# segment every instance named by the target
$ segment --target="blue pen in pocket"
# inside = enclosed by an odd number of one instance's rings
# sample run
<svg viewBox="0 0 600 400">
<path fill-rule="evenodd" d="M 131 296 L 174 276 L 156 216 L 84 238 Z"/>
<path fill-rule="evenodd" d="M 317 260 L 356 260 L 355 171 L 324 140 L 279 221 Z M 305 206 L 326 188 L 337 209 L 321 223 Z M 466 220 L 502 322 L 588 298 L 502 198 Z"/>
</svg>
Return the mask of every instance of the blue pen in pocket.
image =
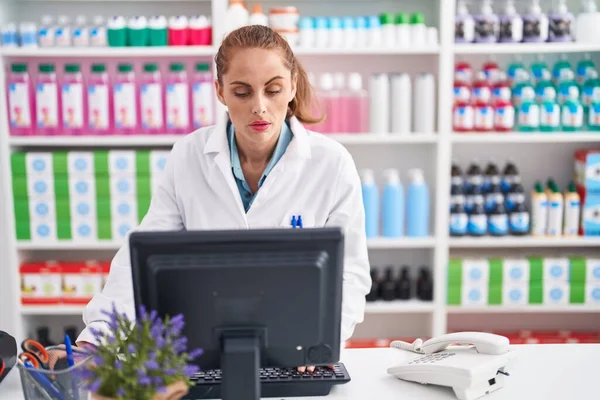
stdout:
<svg viewBox="0 0 600 400">
<path fill-rule="evenodd" d="M 298 215 L 297 223 L 297 227 L 299 228 L 303 228 L 303 224 L 302 217 L 301 215 Z"/>
<path fill-rule="evenodd" d="M 296 228 L 297 224 L 296 217 L 294 214 L 291 219 L 291 226 L 292 228 Z"/>
</svg>

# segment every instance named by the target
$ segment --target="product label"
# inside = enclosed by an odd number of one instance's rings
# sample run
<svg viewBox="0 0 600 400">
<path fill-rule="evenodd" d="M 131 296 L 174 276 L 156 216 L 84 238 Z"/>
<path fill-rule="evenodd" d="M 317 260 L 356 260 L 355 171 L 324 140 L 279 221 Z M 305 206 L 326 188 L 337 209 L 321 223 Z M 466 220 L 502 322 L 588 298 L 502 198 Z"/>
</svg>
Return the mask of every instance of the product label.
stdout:
<svg viewBox="0 0 600 400">
<path fill-rule="evenodd" d="M 474 102 L 478 102 L 487 103 L 491 100 L 491 95 L 492 93 L 489 87 L 475 87 L 473 90 L 473 96 Z"/>
<path fill-rule="evenodd" d="M 193 105 L 193 109 L 192 111 L 194 128 L 199 128 L 213 124 L 213 118 L 214 114 L 213 105 L 213 85 L 206 82 L 198 82 L 193 85 L 192 97 Z"/>
<path fill-rule="evenodd" d="M 535 235 L 541 236 L 546 234 L 547 227 L 548 207 L 548 202 L 544 200 L 533 200 L 532 203 L 532 233 Z"/>
<path fill-rule="evenodd" d="M 574 85 L 570 85 L 566 86 L 566 85 L 559 88 L 558 96 L 558 100 L 559 104 L 563 104 L 564 103 L 569 99 L 579 99 L 579 89 Z"/>
<path fill-rule="evenodd" d="M 502 194 L 496 193 L 488 193 L 485 197 L 485 202 L 484 206 L 485 210 L 489 213 L 493 211 L 496 205 L 500 201 L 502 202 L 504 197 Z"/>
<path fill-rule="evenodd" d="M 460 130 L 469 130 L 473 129 L 474 119 L 474 115 L 472 106 L 468 105 L 460 105 L 455 108 L 453 119 L 453 125 L 455 129 Z"/>
<path fill-rule="evenodd" d="M 9 88 L 9 95 L 10 121 L 11 127 L 20 128 L 31 128 L 30 100 L 29 87 L 26 83 L 10 83 Z"/>
<path fill-rule="evenodd" d="M 102 26 L 98 26 L 100 27 L 95 27 L 90 30 L 90 42 L 92 46 L 106 46 L 107 38 L 106 28 Z"/>
<path fill-rule="evenodd" d="M 76 46 L 85 46 L 89 45 L 89 32 L 87 28 L 83 27 L 78 27 L 73 30 L 73 44 Z"/>
<path fill-rule="evenodd" d="M 468 102 L 470 99 L 471 94 L 469 89 L 467 87 L 463 86 L 455 86 L 453 91 L 454 95 L 454 102 L 457 103 Z"/>
<path fill-rule="evenodd" d="M 590 106 L 589 115 L 589 121 L 588 121 L 590 126 L 596 127 L 600 126 L 600 103 L 594 103 Z"/>
<path fill-rule="evenodd" d="M 484 41 L 487 39 L 495 38 L 497 35 L 498 26 L 498 22 L 494 19 L 479 18 L 475 24 L 475 31 L 476 41 Z"/>
<path fill-rule="evenodd" d="M 105 130 L 109 128 L 109 109 L 108 86 L 103 84 L 97 85 L 89 85 L 88 90 L 89 125 L 90 129 Z"/>
<path fill-rule="evenodd" d="M 508 233 L 509 226 L 508 225 L 508 216 L 505 214 L 498 214 L 494 215 L 489 215 L 489 229 L 490 233 L 497 235 L 504 235 Z"/>
<path fill-rule="evenodd" d="M 505 106 L 501 106 L 496 109 L 494 115 L 494 125 L 496 129 L 509 129 L 513 128 L 514 124 L 515 115 L 513 106 L 507 105 Z"/>
<path fill-rule="evenodd" d="M 70 30 L 71 29 L 62 27 L 58 27 L 55 32 L 55 41 L 57 46 L 69 46 L 71 43 Z"/>
<path fill-rule="evenodd" d="M 495 87 L 492 93 L 493 100 L 494 102 L 503 101 L 509 102 L 511 98 L 512 94 L 510 88 L 506 86 L 503 86 L 499 87 Z"/>
<path fill-rule="evenodd" d="M 522 38 L 523 26 L 523 22 L 521 18 L 514 18 L 501 21 L 500 26 L 500 41 L 513 41 L 520 42 Z"/>
<path fill-rule="evenodd" d="M 470 18 L 463 20 L 457 20 L 455 23 L 455 35 L 456 41 L 468 42 L 472 42 L 474 39 L 474 21 Z"/>
<path fill-rule="evenodd" d="M 83 128 L 83 86 L 79 83 L 73 83 L 71 84 L 64 84 L 62 90 L 62 109 L 63 123 L 65 128 Z"/>
<path fill-rule="evenodd" d="M 468 229 L 469 234 L 474 235 L 484 235 L 487 230 L 487 216 L 484 214 L 473 214 L 469 216 Z"/>
<path fill-rule="evenodd" d="M 562 123 L 564 127 L 570 127 L 577 128 L 582 127 L 583 123 L 583 109 L 580 105 L 575 103 L 565 104 L 562 109 Z"/>
<path fill-rule="evenodd" d="M 41 83 L 37 85 L 36 100 L 36 114 L 38 127 L 43 128 L 53 128 L 58 126 L 58 114 L 57 85 L 54 83 Z"/>
<path fill-rule="evenodd" d="M 151 83 L 142 85 L 141 90 L 141 115 L 142 127 L 145 129 L 155 129 L 163 126 L 162 98 L 161 87 L 160 83 Z"/>
<path fill-rule="evenodd" d="M 523 35 L 524 39 L 528 39 L 533 40 L 543 38 L 547 38 L 548 32 L 548 20 L 544 17 L 540 18 L 536 17 L 526 18 L 525 17 L 523 27 Z"/>
<path fill-rule="evenodd" d="M 475 110 L 475 124 L 474 122 L 475 129 L 484 130 L 490 130 L 493 128 L 494 120 L 494 115 L 493 110 L 491 106 L 478 106 Z"/>
<path fill-rule="evenodd" d="M 39 43 L 41 47 L 49 47 L 54 46 L 55 37 L 54 30 L 54 29 L 47 27 L 43 27 L 39 30 L 38 37 Z"/>
<path fill-rule="evenodd" d="M 560 109 L 557 103 L 550 103 L 548 104 L 542 104 L 540 111 L 540 125 L 547 127 L 558 127 L 560 123 Z"/>
<path fill-rule="evenodd" d="M 549 22 L 549 37 L 556 40 L 565 38 L 569 38 L 571 35 L 571 22 L 569 18 L 563 18 L 559 17 L 557 18 L 551 18 Z"/>
<path fill-rule="evenodd" d="M 178 83 L 167 85 L 167 96 L 166 100 L 167 110 L 167 128 L 184 128 L 188 127 L 189 123 L 188 91 L 188 87 L 187 83 Z"/>
<path fill-rule="evenodd" d="M 580 209 L 581 205 L 579 200 L 570 200 L 565 204 L 564 227 L 564 235 L 577 235 L 579 226 L 580 214 Z"/>
<path fill-rule="evenodd" d="M 520 212 L 516 213 L 512 213 L 510 216 L 510 228 L 511 232 L 518 233 L 526 233 L 529 231 L 530 223 L 530 218 L 529 213 L 525 212 Z"/>
<path fill-rule="evenodd" d="M 547 232 L 549 236 L 558 236 L 562 234 L 563 210 L 562 205 L 563 207 L 562 201 L 549 201 L 548 221 Z"/>
<path fill-rule="evenodd" d="M 521 106 L 519 114 L 519 125 L 527 127 L 535 128 L 539 126 L 539 108 L 537 104 L 530 103 L 526 103 Z"/>
<path fill-rule="evenodd" d="M 137 122 L 135 108 L 136 110 L 135 89 L 133 83 L 117 83 L 114 88 L 114 100 L 115 122 L 115 126 L 118 128 L 134 128 Z"/>
<path fill-rule="evenodd" d="M 466 213 L 456 213 L 450 215 L 450 235 L 463 235 L 467 233 L 468 217 Z"/>
</svg>

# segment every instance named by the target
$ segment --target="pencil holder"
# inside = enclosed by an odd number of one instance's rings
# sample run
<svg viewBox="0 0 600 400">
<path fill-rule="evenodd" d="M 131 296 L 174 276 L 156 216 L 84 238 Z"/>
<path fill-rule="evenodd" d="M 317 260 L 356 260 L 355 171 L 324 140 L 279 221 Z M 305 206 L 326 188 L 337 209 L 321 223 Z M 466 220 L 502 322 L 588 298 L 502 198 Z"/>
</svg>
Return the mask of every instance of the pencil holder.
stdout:
<svg viewBox="0 0 600 400">
<path fill-rule="evenodd" d="M 82 378 L 81 371 L 86 368 L 91 368 L 92 358 L 81 352 L 73 350 L 77 362 L 73 366 L 66 369 L 58 370 L 54 370 L 26 367 L 22 362 L 16 363 L 20 374 L 21 383 L 25 400 L 87 400 L 89 396 L 89 392 L 86 386 L 86 382 Z M 46 350 L 52 350 L 58 347 L 50 347 Z"/>
</svg>

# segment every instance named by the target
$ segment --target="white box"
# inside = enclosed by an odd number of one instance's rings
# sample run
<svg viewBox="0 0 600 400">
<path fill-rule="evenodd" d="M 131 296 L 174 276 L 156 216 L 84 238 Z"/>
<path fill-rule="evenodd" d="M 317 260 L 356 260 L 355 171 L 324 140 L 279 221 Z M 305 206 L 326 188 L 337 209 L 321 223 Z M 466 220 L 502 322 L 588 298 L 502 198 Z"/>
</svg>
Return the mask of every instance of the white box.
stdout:
<svg viewBox="0 0 600 400">
<path fill-rule="evenodd" d="M 54 175 L 53 172 L 53 160 L 52 153 L 42 152 L 29 152 L 25 155 L 26 163 L 26 167 L 27 175 L 28 179 L 37 179 L 39 178 L 52 179 Z"/>
<path fill-rule="evenodd" d="M 586 304 L 590 304 L 599 305 L 600 307 L 600 282 L 596 283 L 590 284 L 586 284 Z"/>
<path fill-rule="evenodd" d="M 75 177 L 69 178 L 69 194 L 71 199 L 96 199 L 96 183 L 94 177 L 83 177 Z"/>
<path fill-rule="evenodd" d="M 569 282 L 569 277 L 570 263 L 568 258 L 543 258 L 543 280 L 546 282 L 562 282 L 566 283 Z"/>
<path fill-rule="evenodd" d="M 31 220 L 31 240 L 34 242 L 53 242 L 57 240 L 57 236 L 56 221 L 37 221 Z"/>
<path fill-rule="evenodd" d="M 110 203 L 111 209 L 111 220 L 130 220 L 137 221 L 138 216 L 137 207 L 137 198 L 118 196 L 112 198 Z"/>
<path fill-rule="evenodd" d="M 29 201 L 29 206 L 30 220 L 33 222 L 49 222 L 47 221 L 56 222 L 56 205 L 54 199 L 50 200 L 35 198 L 31 198 Z"/>
<path fill-rule="evenodd" d="M 462 289 L 462 293 L 461 306 L 473 306 L 488 305 L 488 284 L 476 285 L 465 285 L 463 281 Z"/>
<path fill-rule="evenodd" d="M 70 203 L 70 210 L 72 219 L 96 219 L 97 213 L 96 198 L 78 197 L 76 198 L 71 198 Z"/>
<path fill-rule="evenodd" d="M 548 281 L 543 282 L 544 300 L 544 304 L 551 305 L 568 305 L 570 296 L 570 287 L 569 283 L 564 282 Z"/>
<path fill-rule="evenodd" d="M 528 285 L 530 280 L 530 262 L 526 259 L 504 259 L 503 268 L 503 285 Z"/>
<path fill-rule="evenodd" d="M 520 305 L 527 305 L 529 302 L 529 284 L 508 284 L 504 283 L 503 286 L 503 295 L 502 297 L 503 301 L 503 305 L 513 306 Z"/>
<path fill-rule="evenodd" d="M 71 221 L 71 228 L 72 240 L 78 242 L 95 242 L 98 240 L 97 227 L 97 223 L 95 217 L 93 218 L 73 218 Z"/>
<path fill-rule="evenodd" d="M 170 151 L 159 150 L 155 150 L 150 152 L 150 177 L 153 179 L 159 178 L 163 174 L 167 161 Z"/>
<path fill-rule="evenodd" d="M 50 200 L 54 200 L 55 196 L 54 183 L 54 179 L 51 177 L 48 178 L 44 177 L 29 178 L 28 176 L 27 181 L 27 189 L 29 198 L 38 198 Z"/>
<path fill-rule="evenodd" d="M 118 241 L 125 239 L 127 236 L 127 234 L 137 227 L 137 220 L 115 219 L 111 220 L 112 230 L 112 239 Z"/>
<path fill-rule="evenodd" d="M 463 262 L 463 275 L 462 280 L 463 286 L 475 285 L 479 285 L 483 284 L 487 285 L 489 281 L 489 261 L 486 259 L 464 259 Z"/>
<path fill-rule="evenodd" d="M 68 152 L 67 157 L 68 170 L 69 178 L 85 178 L 83 177 L 93 178 L 95 169 L 94 168 L 94 156 L 92 152 Z"/>
<path fill-rule="evenodd" d="M 136 152 L 132 150 L 112 150 L 108 152 L 109 170 L 109 176 L 136 176 Z"/>
<path fill-rule="evenodd" d="M 600 284 L 600 259 L 587 258 L 586 263 L 586 283 L 588 284 L 592 283 L 593 284 Z"/>
<path fill-rule="evenodd" d="M 119 177 L 112 176 L 110 179 L 110 190 L 111 198 L 118 197 L 128 197 L 135 198 L 137 194 L 137 183 L 135 177 L 127 177 L 123 176 Z"/>
</svg>

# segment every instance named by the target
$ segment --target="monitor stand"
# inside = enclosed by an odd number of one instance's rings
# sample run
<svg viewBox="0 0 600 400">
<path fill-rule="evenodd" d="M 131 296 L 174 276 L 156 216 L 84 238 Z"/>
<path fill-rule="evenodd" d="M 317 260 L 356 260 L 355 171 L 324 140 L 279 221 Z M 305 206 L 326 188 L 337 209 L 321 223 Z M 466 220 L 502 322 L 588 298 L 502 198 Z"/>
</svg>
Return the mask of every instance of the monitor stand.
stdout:
<svg viewBox="0 0 600 400">
<path fill-rule="evenodd" d="M 221 395 L 223 400 L 260 400 L 260 333 L 249 331 L 242 333 L 240 331 L 230 334 L 224 333 L 222 341 L 221 366 L 222 372 Z"/>
</svg>

